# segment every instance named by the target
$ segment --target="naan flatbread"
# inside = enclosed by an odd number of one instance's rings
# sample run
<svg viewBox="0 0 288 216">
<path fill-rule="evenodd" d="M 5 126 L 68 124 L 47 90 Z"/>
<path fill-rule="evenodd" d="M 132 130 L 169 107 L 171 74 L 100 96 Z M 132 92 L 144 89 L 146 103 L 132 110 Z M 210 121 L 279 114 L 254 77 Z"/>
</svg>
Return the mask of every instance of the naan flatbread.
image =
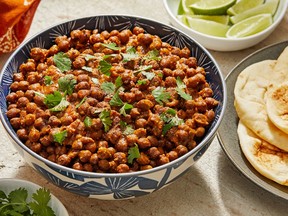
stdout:
<svg viewBox="0 0 288 216">
<path fill-rule="evenodd" d="M 282 185 L 288 186 L 288 153 L 276 147 L 261 139 L 254 133 L 249 129 L 239 120 L 238 129 L 237 130 L 240 142 L 240 146 L 244 155 L 253 167 L 261 174 L 269 179 L 274 181 Z"/>
<path fill-rule="evenodd" d="M 239 75 L 236 82 L 234 90 L 235 99 L 234 104 L 238 115 L 242 122 L 251 130 L 258 136 L 262 139 L 283 150 L 288 151 L 288 135 L 275 126 L 268 116 L 266 108 L 265 97 L 268 87 L 271 83 L 275 82 L 279 82 L 280 79 L 283 79 L 282 74 L 276 75 L 273 70 L 277 60 L 265 60 L 260 62 L 252 64 L 242 71 Z"/>
</svg>

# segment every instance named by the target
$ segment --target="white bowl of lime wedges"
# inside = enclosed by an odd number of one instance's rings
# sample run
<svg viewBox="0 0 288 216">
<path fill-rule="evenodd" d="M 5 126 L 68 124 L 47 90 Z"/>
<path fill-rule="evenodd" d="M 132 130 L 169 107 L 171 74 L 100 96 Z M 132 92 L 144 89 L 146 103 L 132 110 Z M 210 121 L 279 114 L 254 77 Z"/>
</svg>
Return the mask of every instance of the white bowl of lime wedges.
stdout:
<svg viewBox="0 0 288 216">
<path fill-rule="evenodd" d="M 163 0 L 164 5 L 170 18 L 170 22 L 175 26 L 191 36 L 205 47 L 208 49 L 218 51 L 232 51 L 241 50 L 255 45 L 270 35 L 279 24 L 285 15 L 288 4 L 288 0 L 208 0 Z"/>
</svg>

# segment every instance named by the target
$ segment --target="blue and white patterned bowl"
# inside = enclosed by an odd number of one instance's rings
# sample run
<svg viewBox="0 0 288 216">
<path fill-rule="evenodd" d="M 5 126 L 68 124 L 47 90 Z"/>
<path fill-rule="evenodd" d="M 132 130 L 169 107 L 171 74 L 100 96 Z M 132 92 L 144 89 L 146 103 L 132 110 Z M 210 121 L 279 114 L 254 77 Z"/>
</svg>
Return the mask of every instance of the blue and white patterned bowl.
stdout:
<svg viewBox="0 0 288 216">
<path fill-rule="evenodd" d="M 102 15 L 99 16 L 83 18 L 66 22 L 52 27 L 39 33 L 23 44 L 15 51 L 4 66 L 0 76 L 0 101 L 1 111 L 0 116 L 2 123 L 8 134 L 12 142 L 23 158 L 36 170 L 43 176 L 51 182 L 58 186 L 76 194 L 92 198 L 103 199 L 124 199 L 136 197 L 148 194 L 158 190 L 168 185 L 187 171 L 189 167 L 197 161 L 205 152 L 211 143 L 215 135 L 223 116 L 226 105 L 226 87 L 224 79 L 216 62 L 206 49 L 190 37 L 176 29 L 161 23 L 151 20 L 138 17 Z M 206 69 L 207 75 L 207 79 L 215 93 L 215 97 L 220 103 L 216 110 L 216 118 L 205 136 L 199 145 L 183 156 L 167 164 L 148 170 L 129 173 L 116 174 L 79 171 L 56 164 L 43 158 L 29 149 L 19 140 L 8 119 L 6 113 L 7 110 L 6 97 L 9 92 L 9 87 L 12 82 L 13 73 L 17 71 L 19 66 L 29 58 L 29 50 L 34 46 L 45 48 L 52 46 L 54 39 L 60 35 L 66 35 L 75 29 L 97 29 L 110 31 L 114 29 L 120 30 L 133 28 L 139 26 L 145 29 L 145 31 L 151 34 L 157 35 L 164 41 L 181 48 L 187 46 L 198 60 L 198 64 Z"/>
</svg>

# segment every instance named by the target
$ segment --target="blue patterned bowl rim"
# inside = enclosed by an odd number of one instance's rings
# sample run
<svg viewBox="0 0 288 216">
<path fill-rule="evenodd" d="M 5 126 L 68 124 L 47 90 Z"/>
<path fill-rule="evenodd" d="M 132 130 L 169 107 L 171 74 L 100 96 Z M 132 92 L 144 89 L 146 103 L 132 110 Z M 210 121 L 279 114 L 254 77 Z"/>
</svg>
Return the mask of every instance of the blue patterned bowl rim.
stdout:
<svg viewBox="0 0 288 216">
<path fill-rule="evenodd" d="M 82 17 L 75 19 L 73 19 L 53 25 L 35 34 L 28 39 L 23 42 L 11 55 L 3 67 L 0 76 L 0 81 L 2 85 L 4 71 L 17 54 L 28 44 L 36 38 L 44 33 L 49 30 L 55 28 L 60 25 L 64 25 L 72 22 L 91 19 L 99 17 L 107 18 L 112 17 L 120 17 L 125 18 L 129 20 L 133 20 L 133 19 L 145 22 L 152 23 L 156 26 L 161 26 L 161 28 L 171 29 L 174 32 L 180 34 L 188 39 L 190 43 L 194 43 L 211 61 L 214 65 L 218 75 L 221 81 L 219 84 L 222 91 L 222 99 L 220 102 L 221 107 L 218 115 L 216 115 L 213 126 L 210 127 L 209 131 L 198 145 L 193 149 L 184 155 L 180 157 L 175 160 L 163 165 L 155 167 L 152 169 L 134 172 L 124 173 L 99 173 L 83 171 L 75 170 L 75 169 L 59 165 L 46 159 L 34 152 L 21 142 L 15 133 L 11 129 L 8 125 L 7 118 L 5 118 L 5 114 L 1 108 L 0 118 L 3 125 L 8 134 L 17 144 L 28 153 L 39 160 L 48 165 L 57 169 L 76 174 L 86 176 L 98 178 L 101 177 L 117 177 L 138 176 L 156 172 L 160 170 L 165 169 L 171 166 L 175 166 L 185 160 L 189 157 L 194 154 L 201 149 L 215 137 L 218 128 L 223 118 L 225 112 L 227 101 L 227 93 L 226 84 L 218 63 L 216 61 L 207 49 L 205 48 L 198 42 L 190 36 L 178 29 L 169 25 L 160 22 L 152 19 L 138 16 L 123 15 L 119 14 L 113 15 L 108 15 L 102 14 L 94 16 L 86 17 Z"/>
</svg>

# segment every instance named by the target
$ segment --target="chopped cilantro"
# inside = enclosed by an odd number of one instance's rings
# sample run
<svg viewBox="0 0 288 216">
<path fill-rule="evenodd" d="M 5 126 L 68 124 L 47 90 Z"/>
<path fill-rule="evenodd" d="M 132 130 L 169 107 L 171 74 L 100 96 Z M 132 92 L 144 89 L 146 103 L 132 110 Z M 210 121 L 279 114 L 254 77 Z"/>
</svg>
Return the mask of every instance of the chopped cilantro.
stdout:
<svg viewBox="0 0 288 216">
<path fill-rule="evenodd" d="M 55 106 L 55 107 L 49 109 L 52 111 L 56 112 L 65 110 L 67 106 L 69 106 L 70 103 L 63 97 L 60 102 L 60 103 Z"/>
<path fill-rule="evenodd" d="M 83 66 L 82 69 L 88 72 L 92 72 L 94 70 L 92 68 L 87 66 Z"/>
<path fill-rule="evenodd" d="M 86 96 L 79 102 L 81 103 L 79 103 L 74 107 L 77 109 L 86 101 L 87 97 Z"/>
<path fill-rule="evenodd" d="M 118 88 L 122 86 L 123 82 L 121 76 L 118 76 L 115 81 L 115 85 L 117 89 Z"/>
<path fill-rule="evenodd" d="M 165 88 L 163 87 L 158 86 L 158 87 L 153 90 L 152 93 L 153 96 L 157 102 L 161 105 L 163 105 L 163 102 L 168 102 L 168 101 L 170 98 L 171 97 L 169 93 L 165 91 Z"/>
<path fill-rule="evenodd" d="M 102 111 L 99 115 L 99 117 L 101 121 L 104 126 L 104 130 L 105 132 L 109 131 L 110 127 L 112 124 L 112 119 L 110 117 L 110 111 L 109 111 L 105 109 L 105 110 Z"/>
<path fill-rule="evenodd" d="M 92 123 L 92 119 L 88 116 L 86 116 L 84 120 L 84 123 L 85 127 L 91 127 Z"/>
<path fill-rule="evenodd" d="M 119 113 L 123 115 L 124 116 L 128 115 L 127 114 L 126 111 L 131 110 L 133 107 L 133 105 L 127 103 L 123 103 L 125 104 L 120 108 Z"/>
<path fill-rule="evenodd" d="M 154 78 L 155 74 L 152 72 L 147 72 L 143 71 L 142 73 L 148 80 L 152 80 Z"/>
<path fill-rule="evenodd" d="M 59 91 L 55 91 L 55 92 L 52 93 L 54 94 L 48 94 L 46 97 L 45 95 L 44 102 L 46 106 L 47 104 L 48 108 L 52 108 L 59 104 L 61 102 L 62 98 L 62 96 L 60 92 Z"/>
<path fill-rule="evenodd" d="M 92 79 L 91 77 L 92 82 L 97 85 L 101 84 L 100 83 L 98 79 L 93 77 Z"/>
<path fill-rule="evenodd" d="M 137 70 L 132 73 L 138 74 L 137 73 L 141 72 L 144 73 L 141 71 L 147 71 L 153 68 L 152 65 L 141 65 L 138 70 Z"/>
<path fill-rule="evenodd" d="M 145 85 L 147 82 L 147 80 L 137 80 L 137 84 L 141 85 Z"/>
<path fill-rule="evenodd" d="M 57 133 L 54 133 L 53 136 L 54 141 L 62 145 L 63 142 L 67 136 L 67 130 L 62 131 Z"/>
<path fill-rule="evenodd" d="M 53 82 L 51 76 L 45 76 L 44 78 L 44 82 L 46 86 L 48 86 L 52 84 L 53 84 Z"/>
<path fill-rule="evenodd" d="M 136 51 L 135 47 L 131 46 L 129 46 L 128 48 L 127 46 L 126 53 L 121 53 L 121 54 L 123 57 L 123 63 L 128 62 L 132 60 L 137 59 L 139 56 Z"/>
<path fill-rule="evenodd" d="M 123 130 L 123 134 L 127 136 L 128 135 L 130 135 L 134 133 L 134 130 L 132 126 L 131 125 L 127 125 L 124 131 Z"/>
<path fill-rule="evenodd" d="M 134 147 L 130 147 L 128 151 L 128 163 L 132 164 L 134 159 L 136 159 L 140 157 L 140 154 L 139 149 L 137 144 L 136 143 Z"/>
<path fill-rule="evenodd" d="M 116 43 L 112 43 L 104 44 L 106 43 L 101 43 L 101 45 L 112 50 L 116 51 L 121 49 L 121 47 L 117 47 L 117 44 Z"/>
<path fill-rule="evenodd" d="M 110 76 L 110 70 L 112 66 L 111 64 L 104 60 L 102 60 L 99 62 L 99 66 L 98 69 L 105 75 Z"/>
<path fill-rule="evenodd" d="M 58 53 L 53 56 L 53 60 L 56 66 L 61 72 L 65 72 L 66 71 L 71 70 L 72 65 L 72 61 L 71 60 L 66 53 L 62 52 L 60 52 Z"/>
<path fill-rule="evenodd" d="M 154 60 L 158 61 L 162 58 L 159 56 L 159 51 L 156 49 L 152 49 L 154 50 L 151 50 L 145 55 L 143 59 L 152 60 Z"/>
<path fill-rule="evenodd" d="M 86 61 L 88 61 L 92 59 L 96 59 L 96 56 L 88 54 L 84 54 L 86 55 L 84 57 Z"/>
<path fill-rule="evenodd" d="M 118 89 L 113 96 L 109 103 L 111 106 L 122 106 L 124 103 L 123 102 L 119 96 L 119 89 Z"/>
<path fill-rule="evenodd" d="M 106 94 L 113 94 L 115 90 L 115 85 L 111 82 L 103 82 L 100 87 Z"/>
<path fill-rule="evenodd" d="M 170 129 L 174 126 L 176 126 L 180 125 L 184 123 L 184 120 L 178 117 L 177 114 L 176 110 L 170 108 L 165 112 L 160 115 L 160 117 L 165 124 L 163 127 L 162 134 L 165 135 L 169 129 Z"/>
<path fill-rule="evenodd" d="M 183 82 L 179 76 L 178 76 L 176 80 L 177 85 L 176 90 L 177 92 L 180 96 L 181 97 L 186 100 L 191 100 L 192 98 L 192 96 L 186 93 L 184 89 L 186 88 L 186 86 L 184 82 Z"/>
<path fill-rule="evenodd" d="M 69 95 L 71 95 L 73 93 L 74 87 L 77 82 L 74 78 L 75 77 L 71 74 L 68 74 L 63 77 L 59 78 L 58 82 L 59 88 L 60 91 L 65 92 Z"/>
<path fill-rule="evenodd" d="M 28 190 L 24 188 L 19 187 L 19 188 L 12 191 L 8 194 L 6 196 L 5 192 L 4 192 L 0 190 L 0 215 L 6 216 L 11 215 L 17 216 L 24 215 L 33 215 L 50 216 L 54 216 L 56 215 L 52 208 L 48 205 L 49 202 L 51 198 L 50 190 L 43 188 L 38 189 L 36 192 L 32 193 L 32 197 L 31 202 L 27 202 L 28 194 Z"/>
</svg>

